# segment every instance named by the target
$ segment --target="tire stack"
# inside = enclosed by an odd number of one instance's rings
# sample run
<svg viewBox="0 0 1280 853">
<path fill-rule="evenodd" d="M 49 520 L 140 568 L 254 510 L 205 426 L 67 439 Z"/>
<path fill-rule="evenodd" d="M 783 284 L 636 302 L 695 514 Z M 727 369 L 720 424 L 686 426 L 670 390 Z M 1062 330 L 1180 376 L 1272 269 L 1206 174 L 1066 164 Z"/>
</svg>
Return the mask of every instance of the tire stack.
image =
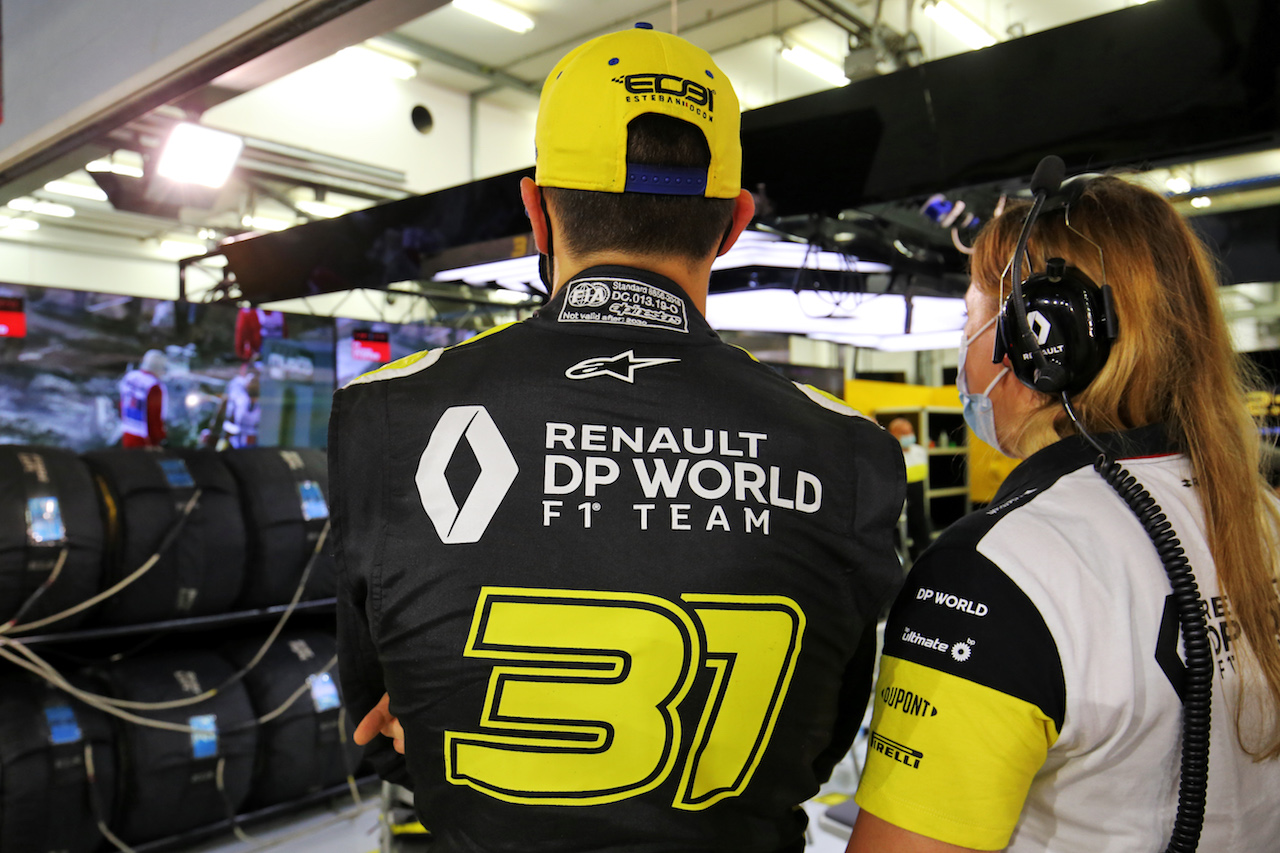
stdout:
<svg viewBox="0 0 1280 853">
<path fill-rule="evenodd" d="M 0 850 L 16 853 L 92 853 L 102 844 L 95 815 L 98 808 L 104 817 L 112 812 L 115 801 L 116 764 L 112 728 L 107 717 L 36 678 L 12 669 L 0 671 Z M 85 746 L 91 747 L 96 777 L 91 789 L 85 762 Z M 88 687 L 80 681 L 75 686 Z"/>
<path fill-rule="evenodd" d="M 244 609 L 259 608 L 288 603 L 292 596 L 328 519 L 328 480 L 326 454 L 316 449 L 245 448 L 225 451 L 222 456 L 238 482 L 248 535 L 248 571 L 238 606 Z M 303 599 L 333 597 L 335 590 L 333 560 L 326 552 L 315 557 Z"/>
<path fill-rule="evenodd" d="M 95 476 L 103 508 L 107 539 L 104 586 L 109 586 L 129 575 L 158 550 L 197 488 L 202 494 L 178 536 L 146 574 L 102 604 L 100 620 L 103 624 L 122 625 L 229 612 L 243 585 L 246 556 L 246 535 L 235 481 L 215 451 L 146 451 L 110 449 L 88 453 L 84 456 Z"/>
<path fill-rule="evenodd" d="M 253 810 L 293 800 L 342 783 L 359 762 L 360 752 L 350 740 L 354 722 L 340 725 L 341 703 L 336 668 L 322 672 L 336 654 L 336 641 L 333 635 L 314 630 L 285 630 L 244 681 L 257 716 L 262 717 L 278 709 L 304 684 L 308 688 L 283 713 L 260 726 L 257 757 L 251 794 L 245 806 Z M 248 664 L 261 645 L 262 638 L 249 638 L 226 645 L 222 651 L 238 669 Z"/>
<path fill-rule="evenodd" d="M 54 448 L 0 445 L 0 623 L 10 621 L 54 570 L 64 550 L 66 554 L 59 576 L 20 617 L 25 624 L 61 611 L 91 597 L 99 591 L 102 576 L 103 530 L 89 469 L 81 459 L 69 451 Z M 84 622 L 90 610 L 57 622 L 50 630 L 69 630 Z"/>
<path fill-rule="evenodd" d="M 249 793 L 257 742 L 255 715 L 243 684 L 235 683 L 202 702 L 165 710 L 139 712 L 149 718 L 189 726 L 199 731 L 188 733 L 127 724 L 119 726 L 119 803 L 110 826 L 127 844 L 139 844 L 224 820 L 240 809 Z M 111 665 L 103 674 L 111 694 L 118 699 L 154 703 L 192 698 L 226 683 L 235 673 L 230 663 L 216 653 L 201 649 L 144 655 Z M 221 791 L 218 782 L 218 761 L 224 761 Z"/>
</svg>

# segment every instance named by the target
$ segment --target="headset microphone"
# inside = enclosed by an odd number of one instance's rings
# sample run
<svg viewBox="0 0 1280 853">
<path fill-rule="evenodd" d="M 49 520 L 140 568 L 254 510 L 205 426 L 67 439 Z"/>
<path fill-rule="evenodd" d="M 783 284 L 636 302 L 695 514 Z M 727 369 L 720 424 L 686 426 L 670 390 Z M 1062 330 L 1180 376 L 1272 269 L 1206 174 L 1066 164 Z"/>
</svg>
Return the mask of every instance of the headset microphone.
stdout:
<svg viewBox="0 0 1280 853">
<path fill-rule="evenodd" d="M 1033 173 L 1030 186 L 1034 197 L 1033 205 L 1024 222 L 1014 253 L 1012 271 L 1012 303 L 1016 318 L 1016 328 L 1019 341 L 1018 350 L 1029 354 L 1033 363 L 1032 386 L 1045 393 L 1055 393 L 1067 383 L 1067 373 L 1062 367 L 1046 358 L 1029 321 L 1022 285 L 1022 269 L 1032 228 L 1047 198 L 1058 192 L 1066 175 L 1065 162 L 1055 154 L 1042 159 Z M 1001 362 L 1006 349 L 997 345 L 992 361 Z"/>
</svg>

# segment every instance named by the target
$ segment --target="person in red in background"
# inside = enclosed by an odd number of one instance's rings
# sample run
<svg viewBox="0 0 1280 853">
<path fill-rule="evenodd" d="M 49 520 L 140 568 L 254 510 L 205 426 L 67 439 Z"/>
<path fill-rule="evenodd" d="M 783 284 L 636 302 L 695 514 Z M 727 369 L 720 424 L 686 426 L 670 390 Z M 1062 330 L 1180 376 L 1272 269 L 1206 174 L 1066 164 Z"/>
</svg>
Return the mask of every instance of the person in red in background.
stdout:
<svg viewBox="0 0 1280 853">
<path fill-rule="evenodd" d="M 124 428 L 122 443 L 123 447 L 152 447 L 161 445 L 166 436 L 163 418 L 166 390 L 162 380 L 167 368 L 167 359 L 161 351 L 152 349 L 146 352 L 138 368 L 129 371 L 119 383 L 120 397 L 120 410 Z"/>
<path fill-rule="evenodd" d="M 287 329 L 283 312 L 271 311 L 259 308 L 241 308 L 237 316 L 235 338 L 235 352 L 242 361 L 249 361 L 257 357 L 262 348 L 262 343 L 265 338 L 288 338 Z"/>
</svg>

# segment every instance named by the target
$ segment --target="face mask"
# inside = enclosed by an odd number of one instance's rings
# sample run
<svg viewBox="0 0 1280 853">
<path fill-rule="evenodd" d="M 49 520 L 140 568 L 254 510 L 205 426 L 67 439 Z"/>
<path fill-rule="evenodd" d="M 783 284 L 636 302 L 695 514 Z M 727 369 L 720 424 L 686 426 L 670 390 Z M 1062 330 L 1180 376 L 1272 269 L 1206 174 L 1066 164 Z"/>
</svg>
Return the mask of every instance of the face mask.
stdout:
<svg viewBox="0 0 1280 853">
<path fill-rule="evenodd" d="M 965 369 L 968 345 L 996 321 L 997 315 L 992 318 L 969 337 L 962 337 L 959 353 L 959 368 L 957 374 L 957 385 L 963 408 L 963 418 L 980 440 L 1003 453 L 997 438 L 994 420 L 993 404 L 988 394 L 1010 369 L 1006 366 L 995 376 L 985 390 L 980 393 L 972 393 L 968 390 Z"/>
<path fill-rule="evenodd" d="M 900 443 L 903 448 L 906 449 L 916 444 L 916 435 L 907 435 L 899 438 Z"/>
</svg>

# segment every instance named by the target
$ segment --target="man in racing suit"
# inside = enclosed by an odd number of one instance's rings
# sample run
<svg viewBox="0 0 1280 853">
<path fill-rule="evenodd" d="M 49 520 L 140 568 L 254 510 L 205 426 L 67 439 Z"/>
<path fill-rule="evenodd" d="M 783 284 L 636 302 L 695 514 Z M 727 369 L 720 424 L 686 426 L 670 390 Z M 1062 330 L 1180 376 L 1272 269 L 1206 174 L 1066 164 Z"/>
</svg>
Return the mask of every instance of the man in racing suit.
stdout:
<svg viewBox="0 0 1280 853">
<path fill-rule="evenodd" d="M 329 439 L 335 547 L 340 567 L 339 642 L 345 700 L 357 715 L 373 709 L 356 734 L 362 742 L 381 729 L 397 739 L 375 738 L 369 754 L 382 775 L 415 788 L 416 809 L 439 850 L 799 850 L 804 846 L 802 809 L 851 743 L 869 697 L 875 619 L 900 576 L 891 536 L 906 491 L 901 450 L 891 437 L 837 400 L 790 382 L 719 338 L 703 317 L 711 262 L 730 247 L 753 215 L 751 196 L 740 190 L 739 110 L 732 88 L 706 53 L 675 37 L 640 28 L 590 41 L 560 61 L 543 90 L 537 130 L 537 178 L 521 188 L 554 295 L 535 317 L 482 334 L 456 347 L 415 354 L 357 379 L 336 395 Z"/>
</svg>

